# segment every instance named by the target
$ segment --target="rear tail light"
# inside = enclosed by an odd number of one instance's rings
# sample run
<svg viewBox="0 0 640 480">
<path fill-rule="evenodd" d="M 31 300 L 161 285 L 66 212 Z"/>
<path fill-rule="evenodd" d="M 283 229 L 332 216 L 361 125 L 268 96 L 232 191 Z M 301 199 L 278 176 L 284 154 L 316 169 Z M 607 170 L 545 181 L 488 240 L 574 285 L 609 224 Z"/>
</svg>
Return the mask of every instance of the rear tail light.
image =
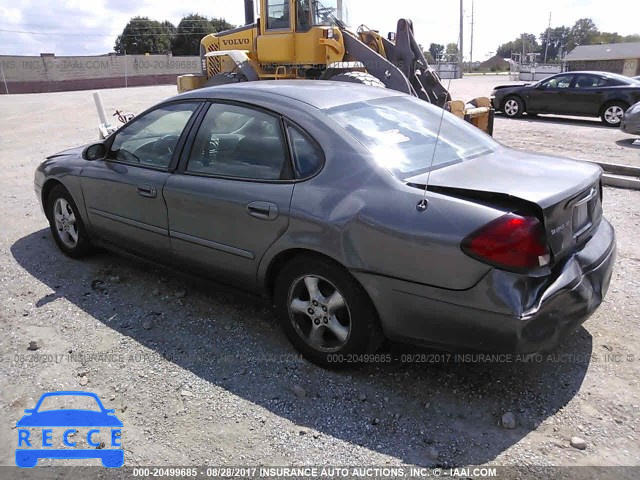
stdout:
<svg viewBox="0 0 640 480">
<path fill-rule="evenodd" d="M 549 264 L 550 256 L 546 235 L 543 225 L 534 217 L 525 217 L 513 214 L 507 214 L 485 225 L 464 239 L 461 246 L 463 251 L 468 255 L 482 262 L 507 270 L 521 271 L 535 268 Z"/>
</svg>

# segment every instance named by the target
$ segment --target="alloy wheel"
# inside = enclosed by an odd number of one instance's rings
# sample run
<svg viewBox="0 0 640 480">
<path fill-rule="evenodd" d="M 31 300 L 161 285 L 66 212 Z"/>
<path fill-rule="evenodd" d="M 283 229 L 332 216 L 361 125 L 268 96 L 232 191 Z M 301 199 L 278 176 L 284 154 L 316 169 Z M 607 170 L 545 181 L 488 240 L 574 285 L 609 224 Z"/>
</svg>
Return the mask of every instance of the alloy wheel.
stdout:
<svg viewBox="0 0 640 480">
<path fill-rule="evenodd" d="M 624 113 L 623 109 L 619 106 L 613 105 L 606 109 L 604 116 L 607 123 L 611 125 L 615 125 L 620 123 Z"/>
<path fill-rule="evenodd" d="M 334 352 L 340 350 L 348 341 L 351 334 L 351 316 L 345 299 L 338 289 L 329 281 L 319 276 L 308 275 L 297 278 L 292 284 L 289 290 L 288 301 L 289 318 L 297 333 L 307 344 L 316 350 L 323 352 Z"/>
<path fill-rule="evenodd" d="M 517 101 L 513 99 L 510 99 L 505 102 L 504 110 L 505 112 L 508 116 L 514 116 L 518 113 L 519 109 L 519 105 Z"/>
<path fill-rule="evenodd" d="M 71 249 L 77 246 L 79 236 L 75 215 L 68 201 L 63 198 L 57 198 L 54 204 L 53 212 L 57 235 L 64 245 Z"/>
</svg>

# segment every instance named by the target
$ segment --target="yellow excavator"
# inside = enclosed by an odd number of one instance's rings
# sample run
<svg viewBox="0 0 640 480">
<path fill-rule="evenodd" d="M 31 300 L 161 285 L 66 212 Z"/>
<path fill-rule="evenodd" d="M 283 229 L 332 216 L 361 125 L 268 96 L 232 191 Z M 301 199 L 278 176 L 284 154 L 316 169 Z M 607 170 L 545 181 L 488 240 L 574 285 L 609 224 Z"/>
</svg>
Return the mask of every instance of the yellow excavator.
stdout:
<svg viewBox="0 0 640 480">
<path fill-rule="evenodd" d="M 200 52 L 203 74 L 178 76 L 178 91 L 183 92 L 203 87 L 258 80 L 303 79 L 338 81 L 364 84 L 397 90 L 417 97 L 446 109 L 470 122 L 490 135 L 493 133 L 493 111 L 489 99 L 482 97 L 469 102 L 453 101 L 437 73 L 428 63 L 414 36 L 412 21 L 405 19 L 399 19 L 396 32 L 385 37 L 363 25 L 353 32 L 348 29 L 347 0 L 259 0 L 259 19 L 254 18 L 254 0 L 245 0 L 245 26 L 205 36 L 201 41 Z"/>
</svg>

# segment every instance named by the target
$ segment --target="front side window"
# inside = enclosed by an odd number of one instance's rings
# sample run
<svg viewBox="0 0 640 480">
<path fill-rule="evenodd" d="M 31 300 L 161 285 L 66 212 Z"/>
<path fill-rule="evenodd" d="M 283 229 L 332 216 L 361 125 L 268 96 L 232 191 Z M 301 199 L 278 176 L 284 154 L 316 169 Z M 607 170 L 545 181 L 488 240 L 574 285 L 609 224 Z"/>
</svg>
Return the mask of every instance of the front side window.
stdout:
<svg viewBox="0 0 640 480">
<path fill-rule="evenodd" d="M 561 76 L 554 77 L 545 81 L 541 85 L 545 88 L 569 88 L 571 85 L 573 79 L 573 75 L 563 75 Z"/>
<path fill-rule="evenodd" d="M 187 172 L 217 176 L 261 180 L 279 180 L 289 160 L 279 119 L 269 114 L 249 108 L 234 105 L 220 104 L 212 104 L 206 114 L 192 145 L 187 168 Z"/>
<path fill-rule="evenodd" d="M 290 29 L 290 15 L 289 0 L 267 0 L 267 29 Z"/>
<path fill-rule="evenodd" d="M 348 10 L 346 0 L 310 0 L 313 6 L 313 15 L 314 25 L 332 25 L 336 23 L 336 19 L 349 26 Z"/>
<path fill-rule="evenodd" d="M 438 168 L 457 163 L 489 153 L 499 148 L 498 144 L 478 129 L 451 114 L 443 114 L 442 109 L 412 97 L 396 96 L 343 105 L 325 110 L 328 115 L 350 133 L 372 153 L 376 161 L 385 167 L 401 180 Z"/>
<path fill-rule="evenodd" d="M 131 164 L 161 168 L 168 168 L 178 141 L 186 125 L 198 106 L 198 103 L 180 103 L 162 106 L 136 119 L 116 134 L 108 155 L 109 159 Z"/>
</svg>

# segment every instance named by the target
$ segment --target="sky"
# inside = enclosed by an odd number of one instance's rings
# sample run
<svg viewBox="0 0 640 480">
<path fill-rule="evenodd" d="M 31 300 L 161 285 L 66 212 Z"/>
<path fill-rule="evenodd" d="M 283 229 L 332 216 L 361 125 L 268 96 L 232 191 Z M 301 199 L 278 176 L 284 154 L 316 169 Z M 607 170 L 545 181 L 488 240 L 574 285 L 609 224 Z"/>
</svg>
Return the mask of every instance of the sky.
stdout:
<svg viewBox="0 0 640 480">
<path fill-rule="evenodd" d="M 168 20 L 177 25 L 183 16 L 192 13 L 225 18 L 232 24 L 241 25 L 244 21 L 243 0 L 181 0 L 172 2 L 153 0 L 0 0 L 0 55 L 38 55 L 45 52 L 60 55 L 88 55 L 103 54 L 112 51 L 115 40 L 131 17 L 138 15 L 158 20 Z M 640 32 L 637 16 L 640 11 L 637 0 L 474 0 L 474 60 L 485 60 L 494 53 L 499 45 L 514 39 L 521 33 L 528 32 L 538 35 L 546 29 L 551 12 L 551 26 L 572 25 L 578 18 L 591 17 L 600 30 L 627 35 Z M 385 34 L 396 29 L 397 19 L 405 17 L 413 20 L 416 37 L 426 50 L 431 42 L 445 44 L 458 41 L 459 17 L 459 0 L 343 0 L 349 4 L 350 23 L 354 29 L 362 23 Z M 465 61 L 470 59 L 470 45 L 472 0 L 464 0 L 465 43 L 464 48 Z"/>
</svg>

